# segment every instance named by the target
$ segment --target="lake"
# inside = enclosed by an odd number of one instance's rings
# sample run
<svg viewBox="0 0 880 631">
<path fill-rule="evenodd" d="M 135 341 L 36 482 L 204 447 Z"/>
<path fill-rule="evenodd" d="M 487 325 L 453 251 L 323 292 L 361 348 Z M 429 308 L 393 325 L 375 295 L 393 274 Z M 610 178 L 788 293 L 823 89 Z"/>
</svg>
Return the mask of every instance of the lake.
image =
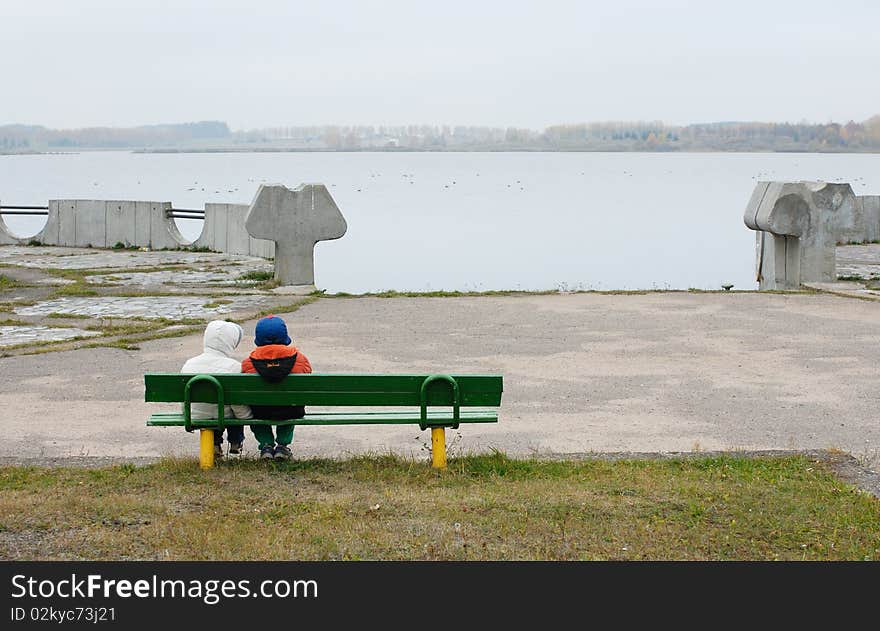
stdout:
<svg viewBox="0 0 880 631">
<path fill-rule="evenodd" d="M 85 152 L 80 154 L 0 156 L 0 201 L 6 204 L 43 205 L 51 198 L 170 200 L 176 208 L 202 208 L 205 202 L 250 203 L 260 183 L 280 182 L 292 187 L 304 182 L 325 183 L 348 221 L 349 231 L 341 240 L 319 243 L 316 249 L 316 285 L 331 292 L 467 290 L 618 289 L 718 289 L 723 283 L 754 290 L 754 234 L 744 226 L 742 216 L 756 181 L 763 179 L 847 181 L 859 195 L 880 193 L 880 154 L 607 153 L 286 153 L 140 154 L 125 152 Z M 19 236 L 33 235 L 43 227 L 44 217 L 5 217 L 6 224 Z M 201 230 L 201 221 L 177 220 L 183 235 L 194 240 Z"/>
</svg>

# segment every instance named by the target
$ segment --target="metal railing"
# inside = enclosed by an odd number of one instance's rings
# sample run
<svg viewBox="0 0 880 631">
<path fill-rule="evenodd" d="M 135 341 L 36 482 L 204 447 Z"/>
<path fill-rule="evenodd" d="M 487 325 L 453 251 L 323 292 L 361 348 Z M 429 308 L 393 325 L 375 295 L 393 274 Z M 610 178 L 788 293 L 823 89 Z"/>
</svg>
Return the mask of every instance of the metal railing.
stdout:
<svg viewBox="0 0 880 631">
<path fill-rule="evenodd" d="M 197 219 L 205 219 L 205 211 L 196 209 L 175 209 L 173 208 L 166 212 L 166 216 L 174 218 Z"/>
<path fill-rule="evenodd" d="M 43 216 L 48 215 L 48 206 L 13 205 L 0 205 L 0 214 L 9 215 L 41 215 Z"/>
<path fill-rule="evenodd" d="M 44 216 L 48 215 L 48 206 L 16 205 L 0 205 L 0 214 L 5 215 L 21 215 Z M 165 212 L 167 217 L 175 218 L 194 219 L 203 220 L 205 217 L 205 211 L 196 209 L 177 209 L 173 208 Z"/>
</svg>

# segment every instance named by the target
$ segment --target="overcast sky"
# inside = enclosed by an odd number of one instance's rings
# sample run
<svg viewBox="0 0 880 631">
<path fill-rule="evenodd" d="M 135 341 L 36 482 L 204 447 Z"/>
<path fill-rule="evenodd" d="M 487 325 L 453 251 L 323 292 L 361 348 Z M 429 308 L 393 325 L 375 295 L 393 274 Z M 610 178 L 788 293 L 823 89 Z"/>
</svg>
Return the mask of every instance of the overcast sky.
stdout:
<svg viewBox="0 0 880 631">
<path fill-rule="evenodd" d="M 660 120 L 677 123 L 735 120 L 842 122 L 865 119 L 880 112 L 880 3 L 873 0 L 780 1 L 516 0 L 369 1 L 221 0 L 0 0 L 0 123 L 42 124 L 53 127 L 112 126 L 219 119 L 236 129 L 281 125 L 442 123 L 540 128 L 555 123 L 612 120 Z"/>
</svg>

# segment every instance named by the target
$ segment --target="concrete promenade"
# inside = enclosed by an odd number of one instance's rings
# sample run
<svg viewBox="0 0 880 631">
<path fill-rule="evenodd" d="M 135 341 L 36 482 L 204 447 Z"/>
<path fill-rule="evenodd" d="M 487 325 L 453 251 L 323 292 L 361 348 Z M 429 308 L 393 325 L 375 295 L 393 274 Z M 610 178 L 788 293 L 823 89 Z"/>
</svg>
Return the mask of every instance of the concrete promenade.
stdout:
<svg viewBox="0 0 880 631">
<path fill-rule="evenodd" d="M 650 293 L 641 295 L 576 294 L 537 296 L 441 298 L 323 298 L 286 317 L 292 338 L 319 372 L 503 372 L 505 388 L 499 423 L 448 432 L 452 452 L 497 448 L 513 455 L 618 452 L 840 448 L 877 466 L 880 436 L 877 408 L 880 391 L 880 303 L 823 294 L 693 293 Z M 175 453 L 196 457 L 197 438 L 177 428 L 146 428 L 145 419 L 166 406 L 142 403 L 144 371 L 178 371 L 185 359 L 200 352 L 201 337 L 193 336 L 144 342 L 140 351 L 100 348 L 0 358 L 0 408 L 4 412 L 0 462 L 95 456 L 135 460 Z M 430 434 L 410 427 L 299 427 L 293 444 L 295 457 L 382 453 L 422 454 Z M 242 357 L 251 349 L 252 337 L 246 337 L 239 350 Z M 246 447 L 253 455 L 256 445 L 248 430 Z M 244 324 L 247 335 L 253 334 L 254 320 Z"/>
</svg>

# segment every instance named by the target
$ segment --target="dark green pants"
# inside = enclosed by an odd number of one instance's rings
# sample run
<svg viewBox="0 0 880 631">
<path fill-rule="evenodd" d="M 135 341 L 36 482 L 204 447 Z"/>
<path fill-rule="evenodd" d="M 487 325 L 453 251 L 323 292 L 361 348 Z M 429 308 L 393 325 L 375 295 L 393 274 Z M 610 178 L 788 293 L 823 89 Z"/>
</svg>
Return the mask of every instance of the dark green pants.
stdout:
<svg viewBox="0 0 880 631">
<path fill-rule="evenodd" d="M 273 426 L 269 425 L 252 425 L 251 429 L 259 444 L 259 448 L 270 447 L 274 447 L 276 443 L 279 445 L 288 445 L 292 442 L 295 425 L 283 425 L 275 426 L 277 437 L 273 434 Z"/>
</svg>

